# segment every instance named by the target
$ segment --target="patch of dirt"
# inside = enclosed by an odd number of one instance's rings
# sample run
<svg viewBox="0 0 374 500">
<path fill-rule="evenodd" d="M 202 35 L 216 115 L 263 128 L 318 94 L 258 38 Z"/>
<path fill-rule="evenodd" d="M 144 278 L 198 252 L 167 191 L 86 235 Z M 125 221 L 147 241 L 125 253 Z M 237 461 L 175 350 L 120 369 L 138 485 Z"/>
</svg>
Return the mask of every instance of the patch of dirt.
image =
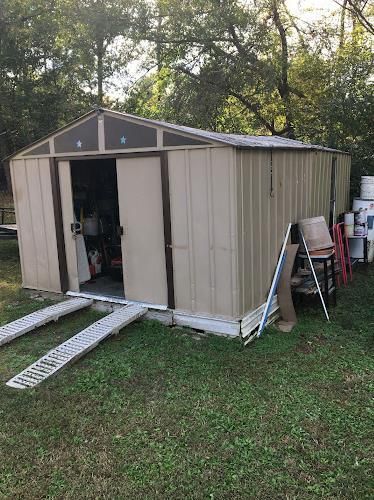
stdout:
<svg viewBox="0 0 374 500">
<path fill-rule="evenodd" d="M 295 348 L 296 351 L 299 352 L 306 354 L 310 354 L 314 352 L 318 347 L 326 344 L 327 342 L 327 338 L 322 334 L 320 334 L 307 341 L 304 336 L 301 336 L 301 339 L 305 341 L 304 342 L 297 345 Z"/>
<path fill-rule="evenodd" d="M 314 352 L 315 351 L 315 347 L 313 346 L 311 342 L 307 342 L 309 343 L 305 343 L 297 345 L 295 348 L 296 351 L 305 354 L 310 354 Z"/>
</svg>

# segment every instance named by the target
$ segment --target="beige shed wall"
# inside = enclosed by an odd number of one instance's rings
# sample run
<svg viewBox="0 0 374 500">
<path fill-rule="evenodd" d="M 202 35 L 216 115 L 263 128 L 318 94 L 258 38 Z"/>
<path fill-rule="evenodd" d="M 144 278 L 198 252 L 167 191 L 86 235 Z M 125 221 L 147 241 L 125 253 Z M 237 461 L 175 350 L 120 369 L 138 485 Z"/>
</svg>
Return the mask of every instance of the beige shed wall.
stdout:
<svg viewBox="0 0 374 500">
<path fill-rule="evenodd" d="M 231 317 L 236 317 L 239 311 L 238 296 L 236 183 L 235 151 L 229 147 L 176 151 L 168 152 L 173 253 L 174 278 L 176 309 L 190 312 Z"/>
<path fill-rule="evenodd" d="M 51 183 L 49 159 L 26 159 L 11 161 L 11 169 L 12 183 L 16 214 L 21 265 L 22 273 L 23 287 L 56 292 L 61 292 L 54 212 Z"/>
<path fill-rule="evenodd" d="M 333 153 L 321 151 L 313 151 L 308 154 L 311 156 L 311 161 L 310 176 L 311 182 L 310 186 L 306 186 L 310 189 L 310 210 L 307 217 L 311 217 L 320 215 L 324 216 L 327 223 L 329 222 L 331 185 L 331 174 Z"/>
<path fill-rule="evenodd" d="M 349 195 L 349 172 L 350 156 L 329 152 L 301 151 L 286 151 L 282 150 L 266 151 L 257 150 L 247 151 L 237 151 L 238 185 L 238 215 L 239 247 L 238 251 L 240 291 L 240 313 L 244 314 L 265 302 L 288 223 L 295 223 L 304 218 L 322 215 L 329 221 L 331 169 L 333 155 L 337 157 L 337 215 L 345 209 Z M 273 192 L 271 192 L 271 158 L 273 167 Z"/>
<path fill-rule="evenodd" d="M 349 210 L 350 206 L 350 185 L 351 163 L 351 156 L 346 154 L 339 153 L 335 156 L 337 156 L 336 192 L 336 214 L 338 215 L 345 211 Z"/>
</svg>

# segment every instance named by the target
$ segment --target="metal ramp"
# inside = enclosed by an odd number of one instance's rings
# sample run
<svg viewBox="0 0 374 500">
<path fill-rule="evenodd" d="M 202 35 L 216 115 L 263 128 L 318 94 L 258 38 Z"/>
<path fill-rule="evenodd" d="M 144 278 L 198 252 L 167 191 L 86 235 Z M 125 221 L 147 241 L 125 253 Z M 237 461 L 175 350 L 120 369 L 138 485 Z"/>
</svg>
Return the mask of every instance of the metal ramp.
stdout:
<svg viewBox="0 0 374 500">
<path fill-rule="evenodd" d="M 136 305 L 130 305 L 117 310 L 91 325 L 49 352 L 44 356 L 7 382 L 6 385 L 15 388 L 22 389 L 34 387 L 47 378 L 68 364 L 73 362 L 97 346 L 99 342 L 112 334 L 117 333 L 124 327 L 142 316 L 147 312 L 147 308 Z"/>
<path fill-rule="evenodd" d="M 61 317 L 89 306 L 94 302 L 91 300 L 80 298 L 76 298 L 74 299 L 70 299 L 39 310 L 5 325 L 0 328 L 0 346 L 9 342 L 16 338 L 25 334 L 51 321 L 56 321 Z"/>
<path fill-rule="evenodd" d="M 16 239 L 17 237 L 17 225 L 15 224 L 1 224 L 0 227 L 0 240 L 3 239 Z"/>
</svg>

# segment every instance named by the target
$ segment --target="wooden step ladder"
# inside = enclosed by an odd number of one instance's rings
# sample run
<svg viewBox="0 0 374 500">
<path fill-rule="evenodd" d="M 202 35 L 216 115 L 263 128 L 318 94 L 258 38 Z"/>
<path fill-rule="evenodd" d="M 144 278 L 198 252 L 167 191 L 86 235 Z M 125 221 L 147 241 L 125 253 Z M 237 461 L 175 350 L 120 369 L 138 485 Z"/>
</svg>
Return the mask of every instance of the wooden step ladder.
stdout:
<svg viewBox="0 0 374 500">
<path fill-rule="evenodd" d="M 34 387 L 50 376 L 76 360 L 94 348 L 103 340 L 112 334 L 117 333 L 124 327 L 142 316 L 147 312 L 147 308 L 136 305 L 130 305 L 121 308 L 91 325 L 49 352 L 44 356 L 7 382 L 6 385 L 15 388 L 22 389 Z"/>
<path fill-rule="evenodd" d="M 61 317 L 89 306 L 93 303 L 93 300 L 89 300 L 84 298 L 74 298 L 53 305 L 34 312 L 30 314 L 5 325 L 5 326 L 0 327 L 0 346 L 9 342 L 16 338 L 25 334 L 52 321 L 56 321 Z"/>
</svg>

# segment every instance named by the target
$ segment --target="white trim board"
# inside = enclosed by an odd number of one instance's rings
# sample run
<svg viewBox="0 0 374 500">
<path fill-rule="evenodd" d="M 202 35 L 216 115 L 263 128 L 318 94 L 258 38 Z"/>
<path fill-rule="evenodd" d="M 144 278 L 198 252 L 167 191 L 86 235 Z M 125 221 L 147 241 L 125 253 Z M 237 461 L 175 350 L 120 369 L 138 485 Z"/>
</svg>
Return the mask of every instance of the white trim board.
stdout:
<svg viewBox="0 0 374 500">
<path fill-rule="evenodd" d="M 118 297 L 105 296 L 87 293 L 68 291 L 65 295 L 69 297 L 79 297 L 94 300 L 93 308 L 104 311 L 115 311 L 119 306 L 128 305 L 135 305 L 148 308 L 145 318 L 159 321 L 167 325 L 176 325 L 204 331 L 218 335 L 222 335 L 234 338 L 240 336 L 244 339 L 250 335 L 258 326 L 260 322 L 265 303 L 252 311 L 248 312 L 242 319 L 232 319 L 191 313 L 183 311 L 168 309 L 167 305 L 162 305 L 134 302 Z M 273 299 L 270 310 L 268 324 L 272 323 L 278 317 L 277 312 L 279 308 L 277 300 L 277 295 Z"/>
<path fill-rule="evenodd" d="M 266 302 L 258 307 L 254 310 L 247 313 L 242 319 L 240 323 L 240 327 L 241 337 L 244 339 L 250 335 L 260 324 L 264 309 L 265 310 Z M 277 299 L 277 295 L 275 295 L 271 303 L 267 321 L 265 326 L 270 324 L 276 320 L 278 316 L 278 311 L 279 307 Z"/>
<path fill-rule="evenodd" d="M 84 292 L 79 292 L 69 291 L 64 295 L 75 297 L 80 297 L 85 298 L 92 299 L 96 301 L 107 302 L 116 304 L 131 305 L 137 305 L 139 306 L 162 311 L 169 308 L 165 305 L 151 304 L 147 303 L 132 301 L 123 298 L 111 296 L 104 296 L 92 293 Z"/>
<path fill-rule="evenodd" d="M 238 337 L 240 332 L 240 323 L 236 320 L 230 320 L 221 318 L 217 318 L 186 313 L 178 312 L 174 312 L 173 317 L 175 325 L 189 327 L 198 330 L 202 330 L 211 333 L 233 337 Z"/>
</svg>

